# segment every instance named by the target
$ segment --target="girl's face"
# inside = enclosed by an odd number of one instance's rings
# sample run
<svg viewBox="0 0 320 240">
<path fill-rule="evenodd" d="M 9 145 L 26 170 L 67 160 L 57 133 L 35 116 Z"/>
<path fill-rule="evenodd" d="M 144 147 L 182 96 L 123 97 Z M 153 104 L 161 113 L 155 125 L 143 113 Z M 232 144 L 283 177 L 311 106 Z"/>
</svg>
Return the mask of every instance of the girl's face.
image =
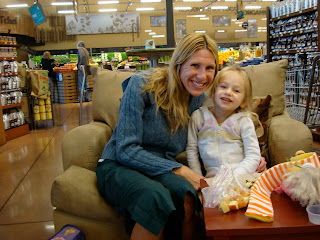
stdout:
<svg viewBox="0 0 320 240">
<path fill-rule="evenodd" d="M 181 66 L 180 71 L 180 77 L 186 91 L 193 96 L 199 96 L 204 93 L 207 89 L 212 83 L 215 76 L 215 70 L 216 66 L 214 57 L 211 51 L 207 49 L 201 49 L 194 52 L 192 56 L 187 59 Z"/>
<path fill-rule="evenodd" d="M 235 72 L 230 72 L 228 75 L 221 79 L 215 91 L 214 97 L 213 102 L 214 100 L 214 110 L 224 114 L 227 117 L 231 115 L 234 111 L 240 107 L 243 108 L 246 106 L 245 99 L 245 86 L 244 79 L 240 75 Z"/>
</svg>

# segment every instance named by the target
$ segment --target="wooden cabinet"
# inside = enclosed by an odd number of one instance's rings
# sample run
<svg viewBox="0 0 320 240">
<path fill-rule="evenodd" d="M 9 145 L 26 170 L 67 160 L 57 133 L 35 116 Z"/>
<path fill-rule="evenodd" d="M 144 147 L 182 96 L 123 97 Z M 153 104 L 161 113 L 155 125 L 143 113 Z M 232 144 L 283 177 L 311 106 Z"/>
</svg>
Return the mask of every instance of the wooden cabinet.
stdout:
<svg viewBox="0 0 320 240">
<path fill-rule="evenodd" d="M 319 33 L 319 11 L 320 7 L 318 3 L 318 6 L 299 11 L 279 17 L 271 18 L 270 9 L 267 7 L 267 20 L 268 24 L 267 29 L 268 29 L 267 38 L 267 54 L 268 62 L 284 59 L 288 59 L 289 63 L 289 67 L 293 67 L 295 63 L 295 53 L 305 54 L 313 53 L 319 51 L 320 42 Z"/>
</svg>

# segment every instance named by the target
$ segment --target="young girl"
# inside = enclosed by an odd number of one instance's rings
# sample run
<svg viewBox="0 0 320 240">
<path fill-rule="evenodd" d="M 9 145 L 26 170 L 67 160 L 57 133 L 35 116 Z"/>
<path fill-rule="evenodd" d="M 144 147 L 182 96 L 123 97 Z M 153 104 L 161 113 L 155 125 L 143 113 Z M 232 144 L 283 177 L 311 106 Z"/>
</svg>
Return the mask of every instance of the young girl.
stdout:
<svg viewBox="0 0 320 240">
<path fill-rule="evenodd" d="M 249 111 L 252 104 L 252 89 L 250 80 L 246 72 L 240 67 L 235 65 L 224 68 L 220 71 L 215 79 L 212 87 L 209 91 L 208 96 L 212 102 L 211 106 L 203 106 L 192 114 L 188 132 L 188 141 L 186 150 L 189 167 L 202 175 L 200 157 L 206 171 L 206 177 L 213 177 L 217 172 L 221 165 L 230 165 L 236 174 L 250 174 L 255 172 L 259 164 L 261 156 L 259 145 L 253 122 L 251 117 L 255 115 Z"/>
</svg>

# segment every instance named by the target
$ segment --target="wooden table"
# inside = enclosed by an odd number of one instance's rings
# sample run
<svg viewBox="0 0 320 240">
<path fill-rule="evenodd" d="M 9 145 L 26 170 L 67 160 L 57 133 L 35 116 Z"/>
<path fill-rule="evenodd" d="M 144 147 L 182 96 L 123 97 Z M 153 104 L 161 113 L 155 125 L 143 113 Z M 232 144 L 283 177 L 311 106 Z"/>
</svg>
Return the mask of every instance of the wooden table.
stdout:
<svg viewBox="0 0 320 240">
<path fill-rule="evenodd" d="M 266 240 L 274 240 L 278 239 L 285 240 L 313 240 L 320 239 L 320 225 L 315 225 L 309 222 L 307 213 L 304 207 L 301 207 L 298 202 L 294 202 L 286 194 L 278 194 L 273 192 L 271 198 L 274 210 L 274 221 L 271 223 L 265 223 L 248 217 L 244 215 L 246 209 L 243 209 L 225 214 L 218 212 L 218 208 L 203 208 L 207 240 L 211 239 L 218 240 Z M 207 183 L 203 180 L 201 183 L 201 188 L 207 187 Z"/>
</svg>

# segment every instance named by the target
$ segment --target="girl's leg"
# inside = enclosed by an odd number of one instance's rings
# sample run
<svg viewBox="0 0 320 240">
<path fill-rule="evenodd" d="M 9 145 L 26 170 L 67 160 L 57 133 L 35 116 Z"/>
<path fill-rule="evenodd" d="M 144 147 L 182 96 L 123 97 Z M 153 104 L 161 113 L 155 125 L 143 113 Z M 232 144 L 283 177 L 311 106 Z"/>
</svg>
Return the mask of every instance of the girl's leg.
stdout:
<svg viewBox="0 0 320 240">
<path fill-rule="evenodd" d="M 152 233 L 140 225 L 141 224 L 136 223 L 133 229 L 131 236 L 131 240 L 163 240 L 163 228 L 161 231 L 159 235 L 157 236 L 156 236 Z"/>
</svg>

